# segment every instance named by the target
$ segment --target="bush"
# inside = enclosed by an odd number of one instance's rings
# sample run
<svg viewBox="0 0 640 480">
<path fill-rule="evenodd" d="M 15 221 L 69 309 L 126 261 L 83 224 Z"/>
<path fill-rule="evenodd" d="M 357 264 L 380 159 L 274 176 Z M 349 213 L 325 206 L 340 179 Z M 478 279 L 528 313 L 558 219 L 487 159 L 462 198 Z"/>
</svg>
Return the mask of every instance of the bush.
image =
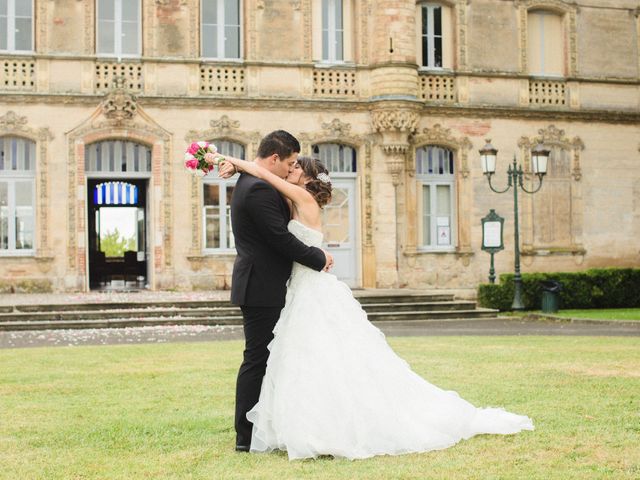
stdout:
<svg viewBox="0 0 640 480">
<path fill-rule="evenodd" d="M 610 269 L 592 269 L 580 272 L 535 273 L 522 275 L 522 299 L 525 309 L 539 309 L 541 305 L 542 289 L 541 281 L 546 280 L 553 280 L 562 283 L 562 290 L 560 294 L 560 307 L 568 309 L 609 308 L 635 308 L 640 307 L 640 269 L 629 268 L 619 269 Z M 478 302 L 482 307 L 495 308 L 501 310 L 510 310 L 513 298 L 514 289 L 513 284 L 513 274 L 501 274 L 499 284 L 481 284 L 478 289 Z"/>
</svg>

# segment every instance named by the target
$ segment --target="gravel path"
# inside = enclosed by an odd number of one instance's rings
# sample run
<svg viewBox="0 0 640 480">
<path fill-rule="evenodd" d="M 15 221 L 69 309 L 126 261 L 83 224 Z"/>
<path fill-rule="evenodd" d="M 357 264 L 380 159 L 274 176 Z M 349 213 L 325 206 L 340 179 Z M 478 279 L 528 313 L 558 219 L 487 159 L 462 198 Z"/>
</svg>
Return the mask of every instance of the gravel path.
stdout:
<svg viewBox="0 0 640 480">
<path fill-rule="evenodd" d="M 152 343 L 217 341 L 243 339 L 242 326 L 184 326 L 159 326 L 97 329 L 78 329 L 0 332 L 0 348 L 17 348 L 55 346 L 105 345 Z M 494 335 L 499 336 L 514 335 L 595 336 L 640 336 L 640 322 L 571 322 L 531 321 L 516 319 L 499 319 L 493 320 L 430 321 L 396 322 L 379 322 L 375 324 L 388 336 L 444 336 L 467 335 Z"/>
</svg>

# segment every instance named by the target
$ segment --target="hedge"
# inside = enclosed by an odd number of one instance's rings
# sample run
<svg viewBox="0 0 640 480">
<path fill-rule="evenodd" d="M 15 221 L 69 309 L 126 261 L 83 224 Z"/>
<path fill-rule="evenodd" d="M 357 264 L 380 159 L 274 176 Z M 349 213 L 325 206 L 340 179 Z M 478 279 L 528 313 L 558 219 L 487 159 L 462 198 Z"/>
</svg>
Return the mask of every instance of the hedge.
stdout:
<svg viewBox="0 0 640 480">
<path fill-rule="evenodd" d="M 624 268 L 612 268 L 608 269 L 594 269 L 578 272 L 566 272 L 522 274 L 522 299 L 525 309 L 541 309 L 542 286 L 541 281 L 546 280 L 553 280 L 562 283 L 562 290 L 560 294 L 560 308 L 573 309 L 604 308 L 635 308 L 640 307 L 640 269 Z M 499 284 L 481 284 L 478 289 L 478 303 L 484 307 L 502 310 L 511 310 L 514 289 L 513 284 L 513 274 L 501 274 Z"/>
</svg>

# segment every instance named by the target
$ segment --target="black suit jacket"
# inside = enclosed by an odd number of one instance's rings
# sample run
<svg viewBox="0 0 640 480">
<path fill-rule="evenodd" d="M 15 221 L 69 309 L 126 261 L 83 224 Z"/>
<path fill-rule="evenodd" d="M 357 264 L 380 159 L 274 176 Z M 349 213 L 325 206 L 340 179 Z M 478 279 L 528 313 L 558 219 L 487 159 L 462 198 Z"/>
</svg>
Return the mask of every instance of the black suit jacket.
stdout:
<svg viewBox="0 0 640 480">
<path fill-rule="evenodd" d="M 287 225 L 290 219 L 289 207 L 283 197 L 267 182 L 247 174 L 241 174 L 232 193 L 231 206 L 231 220 L 237 254 L 233 270 L 231 293 L 231 302 L 236 305 L 281 307 L 285 305 L 286 285 L 294 261 L 319 271 L 325 266 L 325 256 L 321 249 L 307 246 L 287 230 Z"/>
</svg>

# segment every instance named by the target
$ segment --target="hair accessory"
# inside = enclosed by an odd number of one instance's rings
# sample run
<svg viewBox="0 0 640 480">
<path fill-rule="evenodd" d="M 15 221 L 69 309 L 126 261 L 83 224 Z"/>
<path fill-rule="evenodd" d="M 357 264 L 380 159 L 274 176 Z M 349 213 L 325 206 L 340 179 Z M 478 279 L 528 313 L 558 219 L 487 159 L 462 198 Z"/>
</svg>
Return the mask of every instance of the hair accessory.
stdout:
<svg viewBox="0 0 640 480">
<path fill-rule="evenodd" d="M 326 184 L 330 183 L 330 178 L 328 174 L 323 172 L 322 172 L 318 174 L 316 178 L 322 182 Z"/>
</svg>

